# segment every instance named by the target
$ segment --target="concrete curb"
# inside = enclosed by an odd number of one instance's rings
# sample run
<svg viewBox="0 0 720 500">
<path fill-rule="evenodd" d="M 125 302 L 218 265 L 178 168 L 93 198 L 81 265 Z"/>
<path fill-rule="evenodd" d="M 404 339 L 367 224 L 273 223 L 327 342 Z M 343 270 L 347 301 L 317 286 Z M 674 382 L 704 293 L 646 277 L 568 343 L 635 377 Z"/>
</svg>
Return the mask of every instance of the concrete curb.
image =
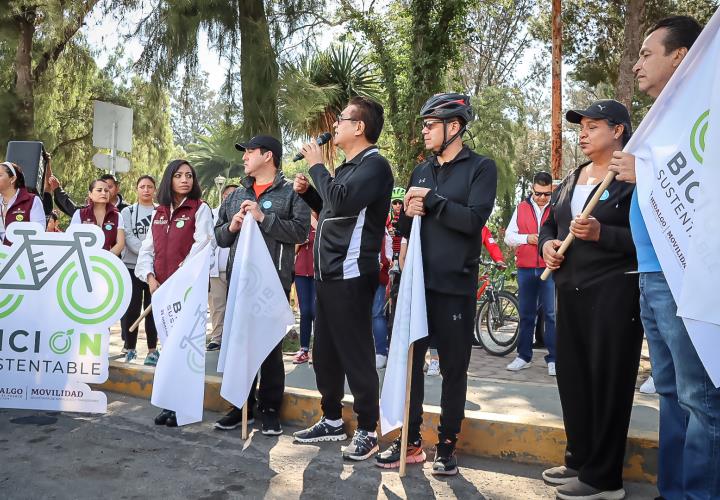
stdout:
<svg viewBox="0 0 720 500">
<path fill-rule="evenodd" d="M 542 419 L 529 419 L 478 411 L 466 410 L 457 450 L 467 454 L 483 457 L 497 458 L 532 464 L 563 464 L 565 444 L 565 434 L 562 426 Z M 650 482 L 656 481 L 658 443 L 656 434 L 630 431 L 625 458 L 624 478 L 628 480 Z M 108 380 L 95 388 L 147 399 L 151 397 L 154 368 L 136 365 L 132 366 L 111 360 Z M 321 413 L 319 392 L 286 386 L 280 419 L 285 423 L 306 428 L 319 419 Z M 224 413 L 230 406 L 220 395 L 221 377 L 206 374 L 204 409 Z M 427 443 L 436 443 L 436 430 L 439 423 L 440 407 L 424 404 L 423 440 Z M 353 431 L 356 425 L 352 410 L 352 396 L 346 396 L 344 400 L 343 417 L 348 424 L 348 430 Z M 395 431 L 380 441 L 389 441 L 398 435 Z"/>
</svg>

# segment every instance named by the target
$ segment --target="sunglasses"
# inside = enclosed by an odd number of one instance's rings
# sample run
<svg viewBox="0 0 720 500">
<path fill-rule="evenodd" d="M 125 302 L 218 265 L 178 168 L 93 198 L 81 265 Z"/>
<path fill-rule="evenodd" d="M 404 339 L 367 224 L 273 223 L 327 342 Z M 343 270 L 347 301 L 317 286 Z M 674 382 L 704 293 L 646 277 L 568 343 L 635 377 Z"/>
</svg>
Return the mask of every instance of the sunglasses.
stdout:
<svg viewBox="0 0 720 500">
<path fill-rule="evenodd" d="M 404 203 L 400 200 L 393 200 L 392 203 L 393 205 L 400 204 L 400 205 Z"/>
<path fill-rule="evenodd" d="M 550 197 L 552 194 L 552 192 L 541 192 L 533 191 L 533 193 L 535 196 L 542 197 Z"/>
<path fill-rule="evenodd" d="M 434 124 L 441 123 L 442 123 L 442 120 L 429 120 L 427 121 L 423 121 L 422 124 L 422 128 L 430 130 Z"/>
</svg>

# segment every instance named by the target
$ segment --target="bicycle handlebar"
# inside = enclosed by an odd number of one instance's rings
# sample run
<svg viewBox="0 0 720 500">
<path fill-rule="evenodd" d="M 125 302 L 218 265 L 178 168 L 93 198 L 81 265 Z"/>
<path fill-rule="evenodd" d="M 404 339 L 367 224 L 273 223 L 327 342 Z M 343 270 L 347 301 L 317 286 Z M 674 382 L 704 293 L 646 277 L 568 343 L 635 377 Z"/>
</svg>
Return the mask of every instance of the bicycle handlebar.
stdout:
<svg viewBox="0 0 720 500">
<path fill-rule="evenodd" d="M 79 243 L 82 238 L 86 238 L 89 240 L 83 245 L 89 248 L 93 246 L 97 240 L 97 236 L 93 233 L 89 232 L 87 233 L 81 232 L 77 232 L 73 234 L 74 239 Z"/>
</svg>

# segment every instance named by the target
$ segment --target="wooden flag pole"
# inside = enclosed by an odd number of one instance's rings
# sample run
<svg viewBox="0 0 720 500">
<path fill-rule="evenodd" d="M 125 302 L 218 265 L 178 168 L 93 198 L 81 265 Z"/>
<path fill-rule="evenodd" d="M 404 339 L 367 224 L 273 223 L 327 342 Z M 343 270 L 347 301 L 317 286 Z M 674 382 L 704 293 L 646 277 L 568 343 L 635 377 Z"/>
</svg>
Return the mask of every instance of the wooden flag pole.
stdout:
<svg viewBox="0 0 720 500">
<path fill-rule="evenodd" d="M 585 208 L 580 215 L 580 219 L 585 219 L 589 218 L 590 214 L 600 200 L 600 198 L 617 174 L 611 170 L 607 174 L 593 196 L 587 204 Z M 563 256 L 575 238 L 573 234 L 569 233 L 556 253 Z M 547 280 L 550 276 L 552 272 L 550 269 L 546 268 L 541 276 L 541 280 Z"/>
<path fill-rule="evenodd" d="M 246 440 L 248 436 L 248 406 L 247 401 L 246 401 L 242 409 L 242 431 L 241 436 L 243 440 Z"/>
<path fill-rule="evenodd" d="M 141 314 L 138 318 L 131 326 L 129 330 L 130 332 L 134 332 L 139 326 L 141 321 L 152 312 L 152 305 L 149 305 Z"/>
<path fill-rule="evenodd" d="M 409 413 L 410 405 L 410 396 L 412 377 L 413 356 L 414 344 L 411 344 L 408 351 L 408 358 L 405 397 L 405 404 L 403 418 L 403 425 L 401 431 L 401 445 L 400 464 L 399 477 L 405 477 L 406 471 L 406 463 L 408 439 Z"/>
</svg>

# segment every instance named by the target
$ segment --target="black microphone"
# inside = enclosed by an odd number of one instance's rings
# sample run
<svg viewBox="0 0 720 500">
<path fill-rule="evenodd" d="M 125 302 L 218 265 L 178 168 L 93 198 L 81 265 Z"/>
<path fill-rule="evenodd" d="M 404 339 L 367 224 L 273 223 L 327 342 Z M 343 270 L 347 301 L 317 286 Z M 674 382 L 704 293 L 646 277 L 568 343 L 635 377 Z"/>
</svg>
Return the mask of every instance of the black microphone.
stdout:
<svg viewBox="0 0 720 500">
<path fill-rule="evenodd" d="M 327 143 L 332 137 L 332 136 L 329 132 L 325 132 L 317 137 L 317 144 L 321 146 Z M 294 162 L 298 161 L 304 158 L 304 156 L 301 152 L 296 154 L 296 155 L 293 159 Z"/>
</svg>

